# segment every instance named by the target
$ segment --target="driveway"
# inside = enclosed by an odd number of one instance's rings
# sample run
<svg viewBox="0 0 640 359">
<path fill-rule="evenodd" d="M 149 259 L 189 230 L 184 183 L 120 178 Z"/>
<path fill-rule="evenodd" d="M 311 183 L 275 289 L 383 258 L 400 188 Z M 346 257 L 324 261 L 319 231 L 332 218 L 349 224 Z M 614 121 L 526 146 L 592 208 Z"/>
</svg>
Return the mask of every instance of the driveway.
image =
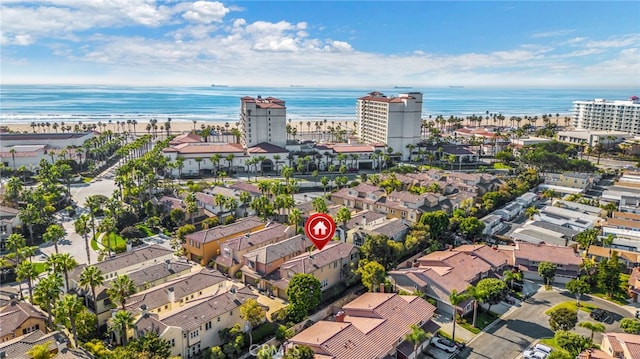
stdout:
<svg viewBox="0 0 640 359">
<path fill-rule="evenodd" d="M 553 336 L 554 332 L 549 328 L 548 317 L 544 312 L 558 303 L 570 300 L 575 300 L 574 296 L 565 291 L 556 290 L 546 291 L 542 288 L 532 299 L 510 312 L 484 332 L 477 335 L 467 346 L 466 350 L 456 357 L 461 358 L 516 358 L 536 339 Z M 615 321 L 611 324 L 605 324 L 607 331 L 621 332 L 618 322 L 624 317 L 631 317 L 634 313 L 627 309 L 595 297 L 591 298 L 584 297 L 583 302 L 592 303 L 612 313 Z M 575 331 L 581 335 L 590 336 L 591 332 L 583 328 L 577 327 Z M 592 320 L 586 313 L 579 311 L 579 321 Z M 597 343 L 601 342 L 602 335 L 597 332 L 593 339 Z"/>
</svg>

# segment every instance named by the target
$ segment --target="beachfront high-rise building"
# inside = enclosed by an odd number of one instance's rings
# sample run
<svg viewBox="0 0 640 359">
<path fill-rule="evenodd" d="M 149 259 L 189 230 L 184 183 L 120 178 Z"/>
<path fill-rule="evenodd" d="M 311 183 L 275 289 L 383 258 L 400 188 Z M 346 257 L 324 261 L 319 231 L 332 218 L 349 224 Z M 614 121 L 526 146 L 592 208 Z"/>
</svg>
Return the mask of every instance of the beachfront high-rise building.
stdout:
<svg viewBox="0 0 640 359">
<path fill-rule="evenodd" d="M 241 143 L 246 149 L 261 143 L 269 143 L 284 148 L 286 144 L 286 110 L 285 101 L 272 97 L 263 98 L 259 96 L 256 98 L 246 96 L 241 99 L 241 104 L 239 130 L 242 135 Z"/>
<path fill-rule="evenodd" d="M 422 111 L 422 92 L 412 92 L 401 94 L 397 97 L 388 97 L 380 92 L 372 92 L 367 95 L 358 99 L 356 112 L 358 131 L 360 140 L 366 143 L 382 143 L 392 148 L 394 152 L 401 152 L 403 159 L 407 159 L 410 154 L 407 145 L 416 145 L 420 140 L 421 119 Z"/>
<path fill-rule="evenodd" d="M 640 134 L 640 100 L 637 96 L 633 96 L 629 100 L 623 101 L 607 101 L 604 99 L 596 99 L 592 101 L 573 101 L 573 108 L 574 112 L 573 123 L 574 128 L 581 129 L 609 131 L 619 131 L 636 134 Z"/>
</svg>

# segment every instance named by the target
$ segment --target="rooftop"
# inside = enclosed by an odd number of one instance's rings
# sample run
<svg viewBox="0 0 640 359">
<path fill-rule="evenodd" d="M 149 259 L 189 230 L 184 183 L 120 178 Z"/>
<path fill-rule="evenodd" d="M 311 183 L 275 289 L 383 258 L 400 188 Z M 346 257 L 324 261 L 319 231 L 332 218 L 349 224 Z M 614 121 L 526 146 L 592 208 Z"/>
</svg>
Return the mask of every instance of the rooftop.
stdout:
<svg viewBox="0 0 640 359">
<path fill-rule="evenodd" d="M 155 244 L 154 245 L 146 246 L 116 256 L 98 263 L 92 264 L 92 266 L 99 268 L 104 275 L 138 264 L 150 261 L 158 262 L 158 258 L 173 254 L 172 250 L 163 247 Z M 81 265 L 69 272 L 69 278 L 78 278 L 86 265 Z"/>
<path fill-rule="evenodd" d="M 29 318 L 37 318 L 42 320 L 46 320 L 47 316 L 41 312 L 35 307 L 28 303 L 20 301 L 14 301 L 0 310 L 0 338 L 10 334 L 15 330 Z"/>
<path fill-rule="evenodd" d="M 249 231 L 265 224 L 257 217 L 248 217 L 228 225 L 219 226 L 209 229 L 203 230 L 186 235 L 186 241 L 192 240 L 201 243 L 207 243 L 227 237 L 234 236 L 240 234 L 244 234 Z"/>
</svg>

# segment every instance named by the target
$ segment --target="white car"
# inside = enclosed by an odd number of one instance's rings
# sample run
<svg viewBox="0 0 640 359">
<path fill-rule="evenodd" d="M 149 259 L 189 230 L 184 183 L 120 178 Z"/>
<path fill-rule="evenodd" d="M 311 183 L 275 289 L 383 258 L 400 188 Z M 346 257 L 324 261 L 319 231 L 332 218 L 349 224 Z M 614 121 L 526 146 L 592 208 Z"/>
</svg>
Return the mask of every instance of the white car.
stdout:
<svg viewBox="0 0 640 359">
<path fill-rule="evenodd" d="M 523 354 L 523 359 L 545 359 L 547 358 L 547 354 L 545 354 L 545 353 L 533 350 L 526 350 Z"/>
<path fill-rule="evenodd" d="M 455 352 L 458 348 L 458 344 L 453 342 L 452 341 L 445 338 L 438 337 L 434 337 L 431 342 L 432 344 L 438 348 L 447 352 L 451 353 Z"/>
</svg>

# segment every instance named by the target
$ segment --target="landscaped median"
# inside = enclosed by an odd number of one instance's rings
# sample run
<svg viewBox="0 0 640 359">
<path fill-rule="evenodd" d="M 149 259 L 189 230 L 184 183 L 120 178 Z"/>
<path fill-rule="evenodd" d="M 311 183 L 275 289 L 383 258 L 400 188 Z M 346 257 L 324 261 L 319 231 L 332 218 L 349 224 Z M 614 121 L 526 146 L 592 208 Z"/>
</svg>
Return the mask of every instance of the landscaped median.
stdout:
<svg viewBox="0 0 640 359">
<path fill-rule="evenodd" d="M 579 305 L 574 301 L 567 301 L 558 304 L 549 309 L 545 313 L 546 315 L 550 315 L 550 313 L 560 308 L 565 308 L 574 311 L 580 310 L 590 314 L 597 306 L 593 304 L 589 303 L 582 303 L 582 301 Z"/>
</svg>

